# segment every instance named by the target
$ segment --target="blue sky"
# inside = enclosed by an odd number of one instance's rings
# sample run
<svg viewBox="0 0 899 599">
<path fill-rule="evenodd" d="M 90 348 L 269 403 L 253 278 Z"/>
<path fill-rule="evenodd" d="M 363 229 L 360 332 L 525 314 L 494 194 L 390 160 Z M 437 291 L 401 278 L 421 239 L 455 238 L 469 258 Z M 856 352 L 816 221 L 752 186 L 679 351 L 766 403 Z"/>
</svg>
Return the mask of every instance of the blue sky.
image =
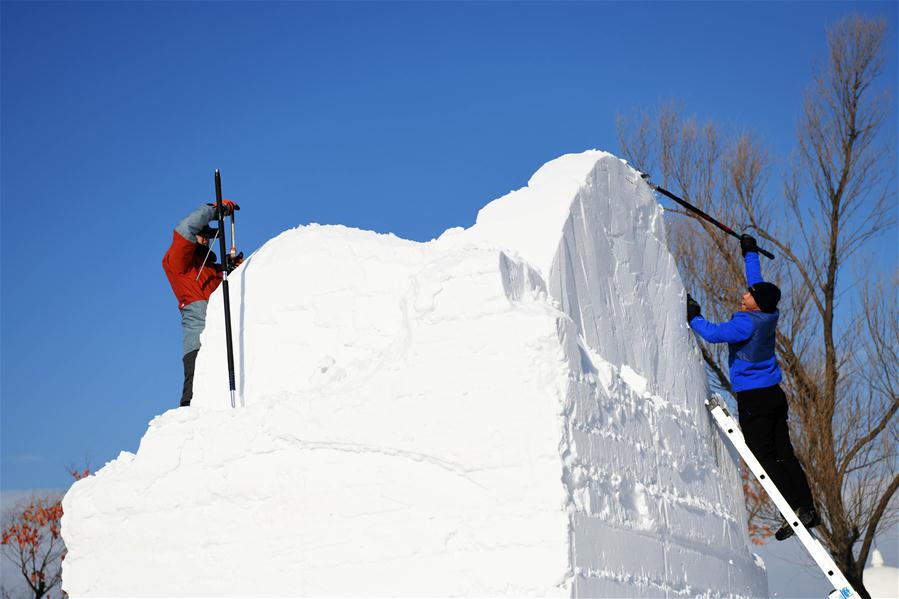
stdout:
<svg viewBox="0 0 899 599">
<path fill-rule="evenodd" d="M 99 467 L 123 450 L 135 451 L 149 419 L 178 404 L 181 380 L 181 337 L 177 306 L 160 265 L 175 223 L 197 205 L 213 199 L 213 169 L 221 168 L 225 195 L 241 202 L 238 243 L 247 254 L 284 229 L 308 222 L 339 223 L 426 241 L 451 226 L 469 226 L 484 203 L 522 185 L 541 164 L 559 155 L 595 147 L 618 152 L 614 116 L 676 98 L 689 111 L 737 130 L 754 129 L 782 160 L 795 148 L 795 126 L 813 60 L 824 58 L 826 25 L 853 11 L 888 19 L 886 89 L 897 91 L 896 2 L 417 3 L 5 2 L 0 3 L 0 202 L 0 392 L 2 427 L 0 489 L 67 487 L 66 465 Z M 780 596 L 815 587 L 776 559 Z M 884 240 L 880 261 L 888 268 L 896 263 L 896 231 Z M 896 130 L 895 101 L 888 125 Z"/>
<path fill-rule="evenodd" d="M 150 418 L 178 405 L 182 373 L 179 314 L 160 264 L 176 222 L 197 205 L 213 199 L 213 169 L 221 168 L 225 195 L 242 203 L 237 242 L 247 254 L 284 229 L 308 222 L 339 223 L 426 241 L 450 226 L 469 226 L 483 203 L 522 185 L 541 164 L 559 155 L 595 147 L 616 152 L 615 114 L 677 98 L 688 111 L 719 120 L 735 130 L 751 128 L 783 158 L 794 149 L 795 126 L 813 60 L 824 58 L 826 25 L 854 11 L 889 20 L 885 88 L 896 91 L 896 4 L 854 2 L 413 3 L 2 2 L 2 184 L 2 281 L 2 489 L 67 486 L 66 464 L 101 466 L 123 450 L 135 451 Z M 883 258 L 895 265 L 895 232 Z"/>
</svg>

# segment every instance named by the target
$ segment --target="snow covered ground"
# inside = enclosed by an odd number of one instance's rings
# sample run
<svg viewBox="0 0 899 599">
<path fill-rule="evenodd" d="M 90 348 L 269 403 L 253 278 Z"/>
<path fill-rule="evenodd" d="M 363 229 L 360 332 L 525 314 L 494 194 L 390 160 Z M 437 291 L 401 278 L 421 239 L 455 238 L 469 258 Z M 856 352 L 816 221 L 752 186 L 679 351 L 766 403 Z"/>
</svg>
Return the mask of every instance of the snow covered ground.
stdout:
<svg viewBox="0 0 899 599">
<path fill-rule="evenodd" d="M 171 410 L 152 421 L 136 455 L 125 452 L 95 475 L 75 484 L 64 500 L 63 533 L 70 553 L 64 564 L 64 587 L 72 596 L 145 595 L 320 595 L 765 596 L 766 576 L 749 549 L 739 482 L 730 457 L 701 404 L 707 391 L 702 360 L 684 321 L 684 290 L 666 244 L 661 210 L 647 185 L 622 161 L 602 151 L 563 156 L 543 166 L 524 187 L 486 205 L 471 229 L 452 229 L 427 244 L 340 226 L 309 225 L 286 231 L 260 248 L 230 277 L 239 409 L 231 410 L 227 386 L 221 292 L 213 295 L 198 361 L 193 408 Z"/>
</svg>

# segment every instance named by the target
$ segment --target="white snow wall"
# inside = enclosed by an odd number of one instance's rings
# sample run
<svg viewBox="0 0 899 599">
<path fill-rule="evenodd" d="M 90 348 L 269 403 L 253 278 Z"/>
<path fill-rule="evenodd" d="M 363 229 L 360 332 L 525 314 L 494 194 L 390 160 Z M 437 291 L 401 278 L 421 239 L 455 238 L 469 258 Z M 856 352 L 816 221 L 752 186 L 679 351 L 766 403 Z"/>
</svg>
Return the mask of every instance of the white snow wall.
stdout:
<svg viewBox="0 0 899 599">
<path fill-rule="evenodd" d="M 486 205 L 473 228 L 448 230 L 440 239 L 423 244 L 358 230 L 314 225 L 287 231 L 255 252 L 230 278 L 240 408 L 229 408 L 220 292 L 213 295 L 197 367 L 193 407 L 166 412 L 152 422 L 136 455 L 125 452 L 95 475 L 76 484 L 64 499 L 63 534 L 70 552 L 64 563 L 63 586 L 71 596 L 148 595 L 306 595 L 762 596 L 767 594 L 766 579 L 748 549 L 739 478 L 702 405 L 706 391 L 704 367 L 683 318 L 684 290 L 666 245 L 661 210 L 644 181 L 614 155 L 594 151 L 560 157 L 541 168 L 524 188 Z"/>
</svg>

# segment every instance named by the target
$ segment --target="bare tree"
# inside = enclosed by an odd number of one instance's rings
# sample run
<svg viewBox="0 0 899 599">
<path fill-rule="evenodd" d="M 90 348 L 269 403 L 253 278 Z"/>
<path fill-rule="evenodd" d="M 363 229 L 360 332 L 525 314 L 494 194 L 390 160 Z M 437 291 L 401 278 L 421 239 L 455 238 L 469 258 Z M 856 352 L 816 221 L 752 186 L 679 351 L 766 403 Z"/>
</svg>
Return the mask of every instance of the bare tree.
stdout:
<svg viewBox="0 0 899 599">
<path fill-rule="evenodd" d="M 57 587 L 62 598 L 68 595 L 61 589 L 62 577 L 62 563 L 67 552 L 61 535 L 62 503 L 62 494 L 33 495 L 29 501 L 21 503 L 5 515 L 0 532 L 0 553 L 15 566 L 22 575 L 34 599 L 49 597 Z M 80 470 L 70 465 L 67 470 L 76 481 L 90 475 L 90 466 Z M 0 584 L 0 595 L 5 599 L 11 596 L 8 588 Z"/>
<path fill-rule="evenodd" d="M 635 128 L 619 117 L 619 134 L 623 151 L 630 160 L 658 166 L 667 185 L 674 185 L 689 201 L 764 240 L 782 259 L 765 264 L 767 278 L 777 281 L 784 292 L 776 344 L 793 420 L 793 440 L 825 522 L 817 532 L 849 580 L 865 596 L 861 575 L 878 528 L 896 521 L 897 451 L 899 396 L 899 310 L 896 303 L 897 277 L 878 283 L 865 254 L 871 240 L 895 226 L 895 166 L 890 157 L 884 117 L 891 98 L 873 92 L 883 66 L 885 23 L 855 16 L 843 19 L 828 31 L 828 60 L 814 72 L 813 84 L 805 96 L 798 134 L 798 158 L 786 174 L 783 187 L 786 202 L 771 200 L 766 193 L 771 161 L 759 142 L 749 133 L 724 138 L 711 122 L 700 127 L 670 105 L 660 108 L 655 126 L 644 113 Z M 671 246 L 688 287 L 711 308 L 712 319 L 727 319 L 718 306 L 733 306 L 745 284 L 741 264 L 733 242 L 701 220 L 670 220 Z M 757 487 L 748 487 L 752 532 L 763 535 L 775 514 Z M 703 356 L 717 387 L 730 391 L 723 346 L 702 347 Z M 845 267 L 854 263 L 851 279 Z"/>
<path fill-rule="evenodd" d="M 2 524 L 2 553 L 21 573 L 35 599 L 42 599 L 61 584 L 61 561 L 65 553 L 65 549 L 60 533 L 60 520 L 62 515 L 61 498 L 48 496 L 34 498 L 7 516 Z"/>
</svg>

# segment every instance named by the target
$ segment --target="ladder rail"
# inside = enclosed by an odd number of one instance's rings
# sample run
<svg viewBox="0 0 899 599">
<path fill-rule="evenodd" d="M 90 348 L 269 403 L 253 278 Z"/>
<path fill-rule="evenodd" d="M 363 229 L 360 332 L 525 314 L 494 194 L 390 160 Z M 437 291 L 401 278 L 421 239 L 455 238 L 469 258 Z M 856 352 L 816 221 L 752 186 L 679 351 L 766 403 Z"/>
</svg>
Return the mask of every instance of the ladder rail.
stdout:
<svg viewBox="0 0 899 599">
<path fill-rule="evenodd" d="M 741 430 L 726 408 L 716 395 L 706 400 L 706 405 L 718 426 L 734 447 L 765 490 L 779 511 L 793 529 L 797 537 L 835 589 L 828 597 L 847 599 L 859 596 L 823 546 L 800 521 L 796 514 L 770 478 L 747 445 Z"/>
</svg>

